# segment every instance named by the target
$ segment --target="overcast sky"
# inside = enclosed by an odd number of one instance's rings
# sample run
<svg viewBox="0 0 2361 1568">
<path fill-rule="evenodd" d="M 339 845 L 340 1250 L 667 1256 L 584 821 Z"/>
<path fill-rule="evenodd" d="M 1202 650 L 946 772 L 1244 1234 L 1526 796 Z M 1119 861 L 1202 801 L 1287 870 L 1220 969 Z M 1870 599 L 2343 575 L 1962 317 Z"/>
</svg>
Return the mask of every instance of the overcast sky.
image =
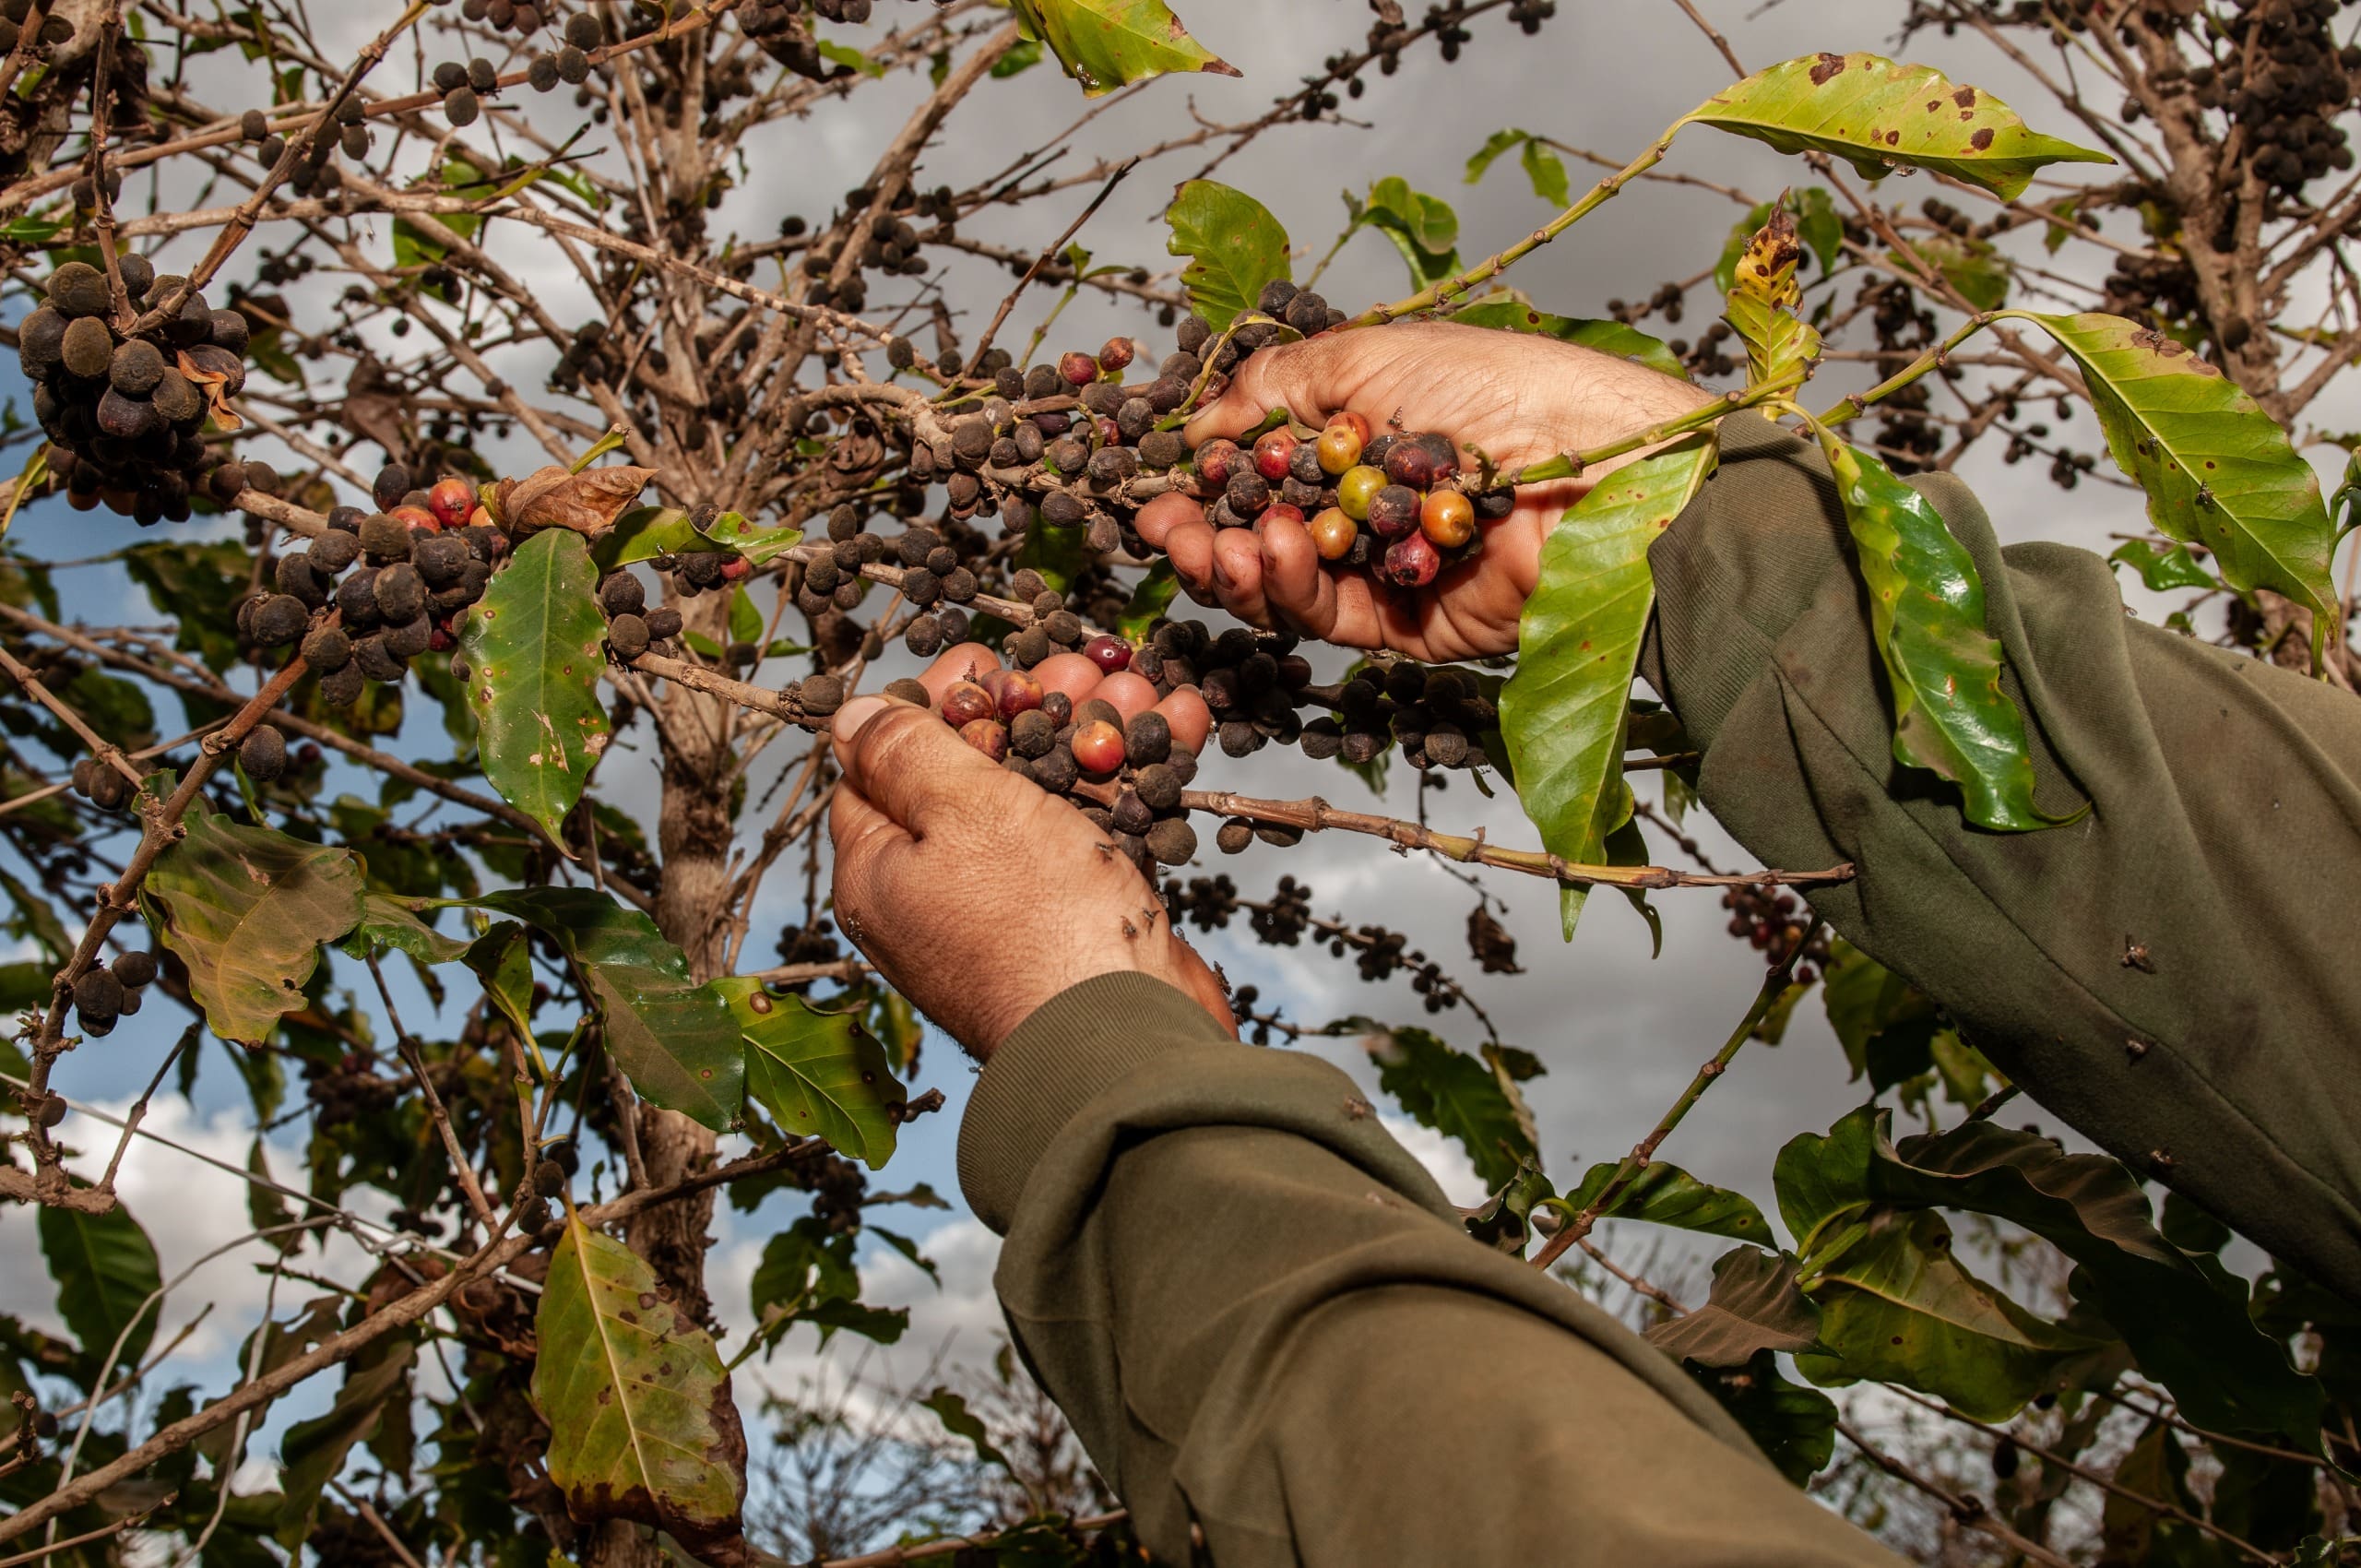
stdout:
<svg viewBox="0 0 2361 1568">
<path fill-rule="evenodd" d="M 1463 935 L 1473 895 L 1442 866 L 1357 839 L 1312 837 L 1296 850 L 1207 855 L 1255 897 L 1286 873 L 1311 885 L 1319 912 L 1395 926 L 1467 980 L 1509 1040 L 1540 1055 L 1549 1073 L 1530 1087 L 1551 1170 L 1561 1179 L 1631 1146 L 1745 1009 L 1761 970 L 1754 954 L 1720 932 L 1725 917 L 1712 892 L 1662 895 L 1665 956 L 1651 962 L 1646 928 L 1614 897 L 1596 898 L 1572 948 L 1558 944 L 1555 889 L 1509 873 L 1488 874 L 1532 975 L 1477 977 Z M 1455 204 L 1465 255 L 1488 255 L 1549 216 L 1507 160 L 1476 188 L 1462 184 L 1463 163 L 1492 131 L 1513 125 L 1622 160 L 1729 78 L 1726 65 L 1667 0 L 1568 5 L 1535 42 L 1486 18 L 1458 65 L 1442 69 L 1428 51 L 1346 108 L 1364 127 L 1286 127 L 1218 172 L 1275 210 L 1311 256 L 1325 251 L 1345 216 L 1340 192 L 1394 173 Z M 1186 133 L 1193 113 L 1216 123 L 1245 119 L 1367 25 L 1360 0 L 1185 0 L 1180 10 L 1200 39 L 1247 74 L 1165 80 L 1096 120 L 1070 162 Z M 1739 208 L 1710 190 L 1646 182 L 1515 270 L 1513 280 L 1546 309 L 1584 315 L 1711 267 Z M 1795 1132 L 1823 1128 L 1857 1099 L 1814 1001 L 1779 1049 L 1751 1048 L 1667 1145 L 1664 1157 L 1767 1201 L 1771 1156 Z M 867 166 L 924 85 L 896 79 L 764 137 L 715 226 L 765 235 L 787 211 L 820 217 Z M 950 1334 L 974 1360 L 988 1357 L 997 1317 L 989 1291 L 992 1241 L 963 1210 L 879 1214 L 919 1238 L 944 1269 L 940 1290 L 884 1249 L 867 1272 L 872 1301 L 912 1305 L 920 1326 L 894 1365 L 916 1367 Z M 966 184 L 1055 135 L 1083 106 L 1073 88 L 1046 65 L 982 92 L 925 160 L 924 183 Z M 1262 948 L 1242 932 L 1207 940 L 1206 954 L 1309 1023 L 1352 1012 L 1427 1023 L 1406 984 L 1371 990 L 1320 950 Z M 243 1228 L 235 1180 L 145 1144 L 126 1162 L 126 1195 L 175 1267 Z M 1819 49 L 1890 49 L 1895 0 L 1822 0 L 1780 6 L 1701 0 L 1750 67 Z M 2002 468 L 1995 449 L 1963 469 L 1987 497 L 2004 539 L 2054 538 L 2097 545 L 2142 519 L 2131 493 L 2088 483 L 2067 505 L 2033 466 Z M 1100 258 L 1164 268 L 1162 204 L 1208 157 L 1196 148 L 1145 164 L 1078 238 Z M 61 1083 L 71 1095 L 119 1103 L 134 1094 L 181 1024 L 160 1004 L 67 1062 Z M 951 1111 L 911 1126 L 883 1185 L 925 1181 L 952 1195 L 952 1144 L 969 1076 L 954 1050 L 931 1039 L 916 1087 L 943 1088 Z M 218 1306 L 191 1345 L 189 1375 L 216 1377 L 260 1301 L 261 1283 L 235 1258 L 212 1265 L 179 1307 Z M 252 1121 L 215 1045 L 197 1109 L 160 1105 L 150 1125 L 241 1165 Z M 1750 143 L 1691 128 L 1665 167 L 1766 196 L 1810 172 Z M 2038 89 L 1978 43 L 1923 34 L 1907 53 L 2009 98 L 2040 130 L 2075 129 Z M 1223 786 L 1366 804 L 1367 791 L 1336 767 L 1269 751 L 1242 764 L 1208 759 Z M 745 1282 L 777 1212 L 747 1219 L 723 1207 L 713 1265 L 716 1305 L 731 1324 L 750 1323 Z M 1322 282 L 1332 302 L 1352 309 L 1406 291 L 1400 257 L 1375 233 L 1355 238 Z M 0 1213 L 0 1308 L 47 1323 L 51 1291 L 35 1255 L 29 1214 Z M 1523 845 L 1536 837 L 1511 799 L 1487 802 L 1459 777 L 1429 804 L 1436 825 Z M 37 553 L 82 554 L 127 541 L 134 532 L 101 516 L 35 508 L 16 525 Z M 545 243 L 513 226 L 492 225 L 494 249 L 554 302 L 581 298 Z M 1117 329 L 1163 341 L 1152 324 L 1087 295 L 1067 309 L 1049 347 L 1095 344 Z M 1083 207 L 1088 190 L 1068 192 L 1021 216 L 971 221 L 970 232 L 1035 246 Z M 151 614 L 113 576 L 74 575 L 73 606 L 95 620 Z M 611 757 L 599 784 L 628 810 L 652 810 L 653 773 L 645 753 Z M 1463 1202 L 1477 1195 L 1457 1151 L 1413 1127 L 1409 1138 Z M 355 49 L 388 5 L 314 7 L 327 30 Z M 795 907 L 785 884 L 766 898 L 743 968 L 768 963 L 769 935 Z M 986 270 L 952 294 L 963 311 L 988 314 L 1005 279 Z M 1373 1088 L 1374 1075 L 1351 1040 L 1311 1046 Z M 1037 290 L 1002 341 L 1014 343 L 1056 296 Z M 1700 836 L 1724 864 L 1750 863 L 1743 851 L 1703 822 Z M 2354 424 L 2349 391 L 2315 412 L 2324 425 Z M 1436 1027 L 1463 1047 L 1478 1038 L 1466 1018 L 1446 1013 Z M 2094 279 L 2104 265 L 2070 249 L 2055 266 Z M 2057 428 L 2078 447 L 2097 445 L 2087 418 Z M 810 1348 L 799 1337 L 773 1369 L 789 1378 Z M 301 1169 L 291 1143 L 270 1150 L 282 1174 Z M 405 743 L 439 751 L 441 737 L 416 725 Z M 1698 310 L 1675 332 L 1693 337 L 1711 316 Z M 880 0 L 879 21 L 900 20 L 908 7 Z M 1388 808 L 1407 816 L 1414 804 L 1397 786 Z"/>
</svg>

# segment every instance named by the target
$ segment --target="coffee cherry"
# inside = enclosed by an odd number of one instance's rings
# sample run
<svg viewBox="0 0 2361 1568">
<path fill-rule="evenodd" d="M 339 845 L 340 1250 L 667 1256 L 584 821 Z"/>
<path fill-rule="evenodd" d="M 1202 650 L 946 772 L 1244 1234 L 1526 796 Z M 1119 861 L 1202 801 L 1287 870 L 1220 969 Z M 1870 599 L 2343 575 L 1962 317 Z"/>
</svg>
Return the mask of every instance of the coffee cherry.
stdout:
<svg viewBox="0 0 2361 1568">
<path fill-rule="evenodd" d="M 882 695 L 890 699 L 923 707 L 931 706 L 931 698 L 922 683 L 909 677 L 902 677 L 887 683 Z"/>
<path fill-rule="evenodd" d="M 1097 380 L 1099 374 L 1099 362 L 1090 355 L 1079 352 L 1068 352 L 1061 356 L 1058 365 L 1058 373 L 1065 382 L 1077 388 L 1087 386 Z"/>
<path fill-rule="evenodd" d="M 679 636 L 683 630 L 684 621 L 680 611 L 670 605 L 647 612 L 645 618 L 651 641 L 659 642 Z"/>
<path fill-rule="evenodd" d="M 1198 849 L 1197 834 L 1184 817 L 1170 817 L 1154 823 L 1145 833 L 1145 849 L 1157 861 L 1169 866 L 1182 866 L 1194 859 Z"/>
<path fill-rule="evenodd" d="M 1231 477 L 1246 466 L 1246 456 L 1235 443 L 1225 438 L 1215 438 L 1198 448 L 1194 456 L 1195 470 L 1202 487 L 1215 492 L 1226 488 Z"/>
<path fill-rule="evenodd" d="M 646 651 L 651 638 L 647 622 L 636 613 L 627 612 L 614 615 L 610 621 L 607 629 L 607 640 L 616 658 L 627 663 Z"/>
<path fill-rule="evenodd" d="M 1324 509 L 1312 518 L 1309 526 L 1315 547 L 1322 558 L 1330 561 L 1342 560 L 1349 553 L 1359 531 L 1357 524 L 1341 508 L 1333 506 Z"/>
<path fill-rule="evenodd" d="M 639 614 L 646 607 L 645 587 L 638 577 L 627 571 L 617 571 L 599 583 L 598 591 L 601 608 L 610 617 L 625 613 Z"/>
<path fill-rule="evenodd" d="M 1008 755 L 1010 732 L 1007 726 L 995 719 L 979 719 L 962 725 L 959 731 L 961 740 L 993 762 L 1000 762 Z"/>
<path fill-rule="evenodd" d="M 266 785 L 280 777 L 286 762 L 285 743 L 281 732 L 274 726 L 263 724 L 251 731 L 240 746 L 239 764 L 252 781 Z"/>
<path fill-rule="evenodd" d="M 309 611 L 300 599 L 279 593 L 264 600 L 254 613 L 252 624 L 253 639 L 259 647 L 275 647 L 291 645 L 303 636 L 309 621 Z"/>
<path fill-rule="evenodd" d="M 1419 525 L 1421 500 L 1417 492 L 1403 484 L 1389 484 L 1370 500 L 1367 519 L 1370 529 L 1382 539 L 1393 540 L 1417 531 Z"/>
<path fill-rule="evenodd" d="M 152 982 L 158 971 L 157 962 L 152 953 L 146 951 L 134 951 L 122 955 L 113 961 L 111 968 L 123 986 L 134 989 L 143 987 Z"/>
<path fill-rule="evenodd" d="M 1427 494 L 1421 506 L 1419 525 L 1426 537 L 1441 549 L 1455 549 L 1467 543 L 1475 532 L 1474 507 L 1465 496 L 1455 491 L 1437 490 Z"/>
<path fill-rule="evenodd" d="M 1164 762 L 1171 753 L 1172 738 L 1169 723 L 1162 714 L 1151 709 L 1135 715 L 1125 728 L 1125 760 L 1135 768 Z"/>
<path fill-rule="evenodd" d="M 1225 854 L 1236 854 L 1243 852 L 1254 839 L 1253 825 L 1245 818 L 1231 818 L 1225 821 L 1216 832 L 1216 846 Z"/>
<path fill-rule="evenodd" d="M 1370 504 L 1388 484 L 1387 477 L 1382 469 L 1363 464 L 1350 467 L 1337 481 L 1337 505 L 1351 520 L 1359 521 L 1368 519 Z"/>
<path fill-rule="evenodd" d="M 940 710 L 944 720 L 957 729 L 978 719 L 995 718 L 998 705 L 991 693 L 977 683 L 963 681 L 955 683 L 945 691 L 941 700 Z"/>
<path fill-rule="evenodd" d="M 1364 443 L 1360 435 L 1351 425 L 1332 421 L 1316 443 L 1316 455 L 1321 470 L 1331 476 L 1342 476 L 1359 463 Z"/>
<path fill-rule="evenodd" d="M 115 975 L 102 968 L 92 968 L 77 977 L 73 986 L 75 1007 L 86 1024 L 97 1024 L 102 1021 L 109 1026 L 119 1016 L 124 999 L 124 988 Z"/>
<path fill-rule="evenodd" d="M 1070 745 L 1077 765 L 1087 775 L 1097 777 L 1111 776 L 1122 767 L 1125 757 L 1125 741 L 1123 731 L 1114 723 L 1102 719 L 1093 719 L 1076 731 Z"/>
<path fill-rule="evenodd" d="M 1011 721 L 1019 714 L 1038 709 L 1043 702 L 1044 690 L 1040 683 L 1028 673 L 1021 671 L 995 671 L 999 678 L 995 694 L 997 701 L 997 715 L 1004 722 Z"/>
<path fill-rule="evenodd" d="M 1110 635 L 1101 634 L 1091 637 L 1085 643 L 1080 651 L 1096 664 L 1103 674 L 1112 674 L 1128 669 L 1133 661 L 1133 648 L 1127 641 Z"/>
<path fill-rule="evenodd" d="M 1109 373 L 1119 373 L 1131 364 L 1135 357 L 1136 348 L 1131 339 L 1116 337 L 1109 339 L 1098 351 L 1097 362 L 1100 368 Z"/>
<path fill-rule="evenodd" d="M 1389 545 L 1382 559 L 1382 575 L 1385 580 L 1399 588 L 1422 588 L 1433 581 L 1442 567 L 1441 558 L 1434 546 L 1422 533 L 1413 532 Z"/>
<path fill-rule="evenodd" d="M 843 679 L 833 674 L 820 673 L 806 678 L 797 684 L 797 701 L 806 713 L 814 717 L 829 717 L 841 707 L 847 695 Z"/>
<path fill-rule="evenodd" d="M 1300 443 L 1287 427 L 1282 426 L 1266 433 L 1256 441 L 1253 450 L 1253 462 L 1257 472 L 1271 484 L 1276 485 L 1289 477 L 1296 452 Z"/>
<path fill-rule="evenodd" d="M 455 529 L 465 526 L 476 505 L 475 489 L 461 478 L 447 477 L 439 481 L 430 492 L 427 505 L 435 519 L 443 528 Z"/>
</svg>

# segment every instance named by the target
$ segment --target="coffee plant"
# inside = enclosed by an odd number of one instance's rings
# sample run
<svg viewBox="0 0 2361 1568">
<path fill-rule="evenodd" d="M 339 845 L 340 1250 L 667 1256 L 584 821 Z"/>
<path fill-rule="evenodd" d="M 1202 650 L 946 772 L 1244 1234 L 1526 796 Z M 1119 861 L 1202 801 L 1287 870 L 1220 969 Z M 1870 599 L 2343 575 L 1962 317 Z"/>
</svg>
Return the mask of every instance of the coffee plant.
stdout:
<svg viewBox="0 0 2361 1568">
<path fill-rule="evenodd" d="M 1336 251 L 1366 229 L 1401 253 L 1403 298 L 1335 302 L 1252 184 L 1252 148 L 1483 48 L 1583 48 L 1547 0 L 1391 1 L 1251 119 L 1185 118 L 1168 74 L 1234 74 L 1156 0 L 386 0 L 356 58 L 326 47 L 301 3 L 179 9 L 163 0 L 0 3 L 0 291 L 25 386 L 0 427 L 19 469 L 0 515 L 0 876 L 25 960 L 1 966 L 5 1223 L 36 1228 L 65 1335 L 0 1318 L 0 1562 L 742 1563 L 982 1526 L 983 1534 L 862 1561 L 1112 1562 L 1136 1552 L 1050 1431 L 1059 1484 L 967 1486 L 959 1518 L 923 1503 L 954 1461 L 926 1446 L 858 1538 L 751 1539 L 738 1369 L 800 1325 L 891 1343 L 908 1317 L 860 1290 L 881 1170 L 942 1096 L 919 1091 L 919 1021 L 837 932 L 823 894 L 831 716 L 865 691 L 932 709 L 975 749 L 1086 815 L 1187 926 L 1326 952 L 1419 998 L 1420 1023 L 1309 1022 L 1246 986 L 1232 1000 L 1250 1040 L 1364 1037 L 1398 1108 L 1458 1143 L 1492 1192 L 1470 1232 L 1616 1301 L 1743 1423 L 1786 1474 L 1924 1562 L 2221 1563 L 2353 1561 L 2356 1309 L 2235 1239 L 2163 1178 L 1994 1119 L 2016 1091 L 1930 1000 L 1824 930 L 1808 898 L 1854 868 L 1725 871 L 1685 832 L 1697 756 L 1632 683 L 1654 599 L 1645 551 L 1711 475 L 1726 421 L 1783 421 L 1832 467 L 1882 655 L 1897 768 L 1995 834 L 2050 832 L 1974 563 L 1908 477 L 1986 448 L 2145 506 L 2111 557 L 2150 591 L 2186 593 L 2175 627 L 2355 686 L 2333 559 L 2355 484 L 2328 499 L 2292 433 L 2361 350 L 2347 242 L 2361 216 L 2348 137 L 2361 58 L 2339 0 L 1899 0 L 1901 43 L 2010 63 L 2070 141 L 1936 68 L 1832 51 L 1750 71 L 1689 0 L 1646 5 L 1729 80 L 1625 161 L 1509 127 L 1471 151 L 1471 184 L 1511 159 L 1555 217 L 1471 263 L 1449 202 L 1392 175 L 1348 194 Z M 1766 974 L 1724 1045 L 1625 1157 L 1576 1170 L 1548 1163 L 1521 1087 L 1556 1063 L 1499 1031 L 1473 983 L 1382 922 L 1332 917 L 1293 874 L 1259 898 L 1204 861 L 1320 833 L 1438 858 L 1472 885 L 1468 961 L 1486 977 L 1524 972 L 1488 876 L 1554 883 L 1570 941 L 1589 893 L 1719 898 Z M 1522 465 L 1377 410 L 1271 410 L 1244 437 L 1190 445 L 1186 430 L 1262 350 L 1418 318 L 1598 348 L 1714 390 L 1694 413 Z M 1323 562 L 1405 615 L 1470 564 L 1522 493 L 1638 451 L 1549 530 L 1513 660 L 1358 659 L 1186 608 L 1141 516 L 1177 493 L 1217 529 L 1303 529 Z M 253 1097 L 250 1217 L 274 1293 L 226 1388 L 176 1382 L 157 1248 L 114 1182 L 149 1102 L 230 1063 Z M 1825 1006 L 1866 1103 L 1779 1154 L 1776 1218 L 1661 1156 L 1684 1117 L 1750 1040 L 1778 1041 L 1798 1005 Z M 930 178 L 930 155 L 1062 68 L 1078 97 L 1167 93 L 1173 127 L 1140 157 L 1204 160 L 1165 211 L 1169 258 L 1102 262 L 1076 236 L 1140 159 L 1090 149 L 1091 115 L 972 184 Z M 1590 318 L 1555 314 L 1506 277 L 1640 181 L 1719 189 L 1739 210 L 1718 265 Z M 760 181 L 743 145 L 892 82 L 915 104 L 836 202 L 723 232 L 725 196 Z M 715 1202 L 804 1206 L 763 1251 L 751 1341 L 725 1355 L 706 1274 Z M 133 1031 L 177 1040 L 127 1114 L 101 1111 L 75 1077 Z M 1749 194 L 1662 166 L 1728 137 L 1794 158 L 1786 190 Z M 1609 1241 L 1650 1227 L 1734 1241 L 1683 1297 Z M 1453 778 L 1521 800 L 1535 847 L 1435 826 Z M 1012 1443 L 950 1387 L 903 1404 L 1002 1472 Z M 101 568 L 153 606 L 148 622 L 64 612 L 59 582 Z M 1139 309 L 1137 334 L 1061 349 L 1058 316 L 1085 292 Z M 588 309 L 564 308 L 501 259 L 515 234 L 564 259 Z M 1268 748 L 1302 753 L 1300 799 L 1245 794 L 1223 770 Z M 303 1390 L 269 1490 L 232 1488 L 272 1406 Z M 1415 822 L 1327 801 L 1396 764 L 1418 780 Z M 661 793 L 643 816 L 604 786 L 604 758 L 651 747 Z M 1940 1440 L 1893 1443 L 1822 1389 L 1923 1412 Z M 803 906 L 766 964 L 756 897 L 792 882 Z M 72 511 L 150 529 L 91 560 Z M 982 239 L 991 215 L 1038 210 L 1038 249 Z M 274 1174 L 261 1133 L 300 1126 L 308 1169 Z M 1694 865 L 1652 864 L 1643 822 Z M 332 1236 L 367 1262 L 326 1277 Z"/>
</svg>

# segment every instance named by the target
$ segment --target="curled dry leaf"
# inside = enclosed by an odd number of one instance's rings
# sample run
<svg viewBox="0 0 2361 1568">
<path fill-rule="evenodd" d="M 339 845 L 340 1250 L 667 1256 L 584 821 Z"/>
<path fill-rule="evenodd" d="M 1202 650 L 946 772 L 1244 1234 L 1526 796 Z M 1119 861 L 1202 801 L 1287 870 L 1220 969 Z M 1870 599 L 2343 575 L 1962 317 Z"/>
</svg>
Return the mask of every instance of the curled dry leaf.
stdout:
<svg viewBox="0 0 2361 1568">
<path fill-rule="evenodd" d="M 226 386 L 229 377 L 222 373 L 207 371 L 195 362 L 186 351 L 176 353 L 177 368 L 191 384 L 198 387 L 208 402 L 210 418 L 218 430 L 224 433 L 233 433 L 243 428 L 243 420 L 231 407 Z"/>
<path fill-rule="evenodd" d="M 563 467 L 548 466 L 521 480 L 503 480 L 496 489 L 496 511 L 509 535 L 519 540 L 548 527 L 563 528 L 594 539 L 607 532 L 656 475 L 655 469 L 627 466 L 598 468 L 575 475 Z"/>
</svg>

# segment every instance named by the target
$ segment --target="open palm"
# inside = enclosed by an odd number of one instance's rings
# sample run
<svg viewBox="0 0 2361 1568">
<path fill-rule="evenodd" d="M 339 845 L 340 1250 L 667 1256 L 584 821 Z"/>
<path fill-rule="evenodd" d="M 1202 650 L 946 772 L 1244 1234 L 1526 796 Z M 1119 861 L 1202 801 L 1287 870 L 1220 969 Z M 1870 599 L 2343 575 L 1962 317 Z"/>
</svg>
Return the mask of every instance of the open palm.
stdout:
<svg viewBox="0 0 2361 1568">
<path fill-rule="evenodd" d="M 1607 354 L 1547 339 L 1449 324 L 1422 322 L 1333 334 L 1262 351 L 1246 361 L 1223 398 L 1192 419 L 1187 433 L 1192 445 L 1251 430 L 1275 406 L 1315 426 L 1336 411 L 1357 411 L 1379 430 L 1440 431 L 1509 470 L 1563 451 L 1604 444 L 1693 407 L 1708 396 L 1683 383 Z M 1194 596 L 1217 601 L 1240 619 L 1350 647 L 1389 648 L 1434 663 L 1513 651 L 1523 604 L 1536 587 L 1541 541 L 1564 511 L 1602 475 L 1638 454 L 1595 467 L 1582 478 L 1521 487 L 1509 517 L 1482 524 L 1483 551 L 1416 590 L 1381 584 L 1364 570 L 1322 562 L 1306 527 L 1285 519 L 1216 531 L 1197 502 L 1180 495 L 1160 496 L 1142 510 L 1137 526 L 1146 542 L 1164 550 Z"/>
</svg>

